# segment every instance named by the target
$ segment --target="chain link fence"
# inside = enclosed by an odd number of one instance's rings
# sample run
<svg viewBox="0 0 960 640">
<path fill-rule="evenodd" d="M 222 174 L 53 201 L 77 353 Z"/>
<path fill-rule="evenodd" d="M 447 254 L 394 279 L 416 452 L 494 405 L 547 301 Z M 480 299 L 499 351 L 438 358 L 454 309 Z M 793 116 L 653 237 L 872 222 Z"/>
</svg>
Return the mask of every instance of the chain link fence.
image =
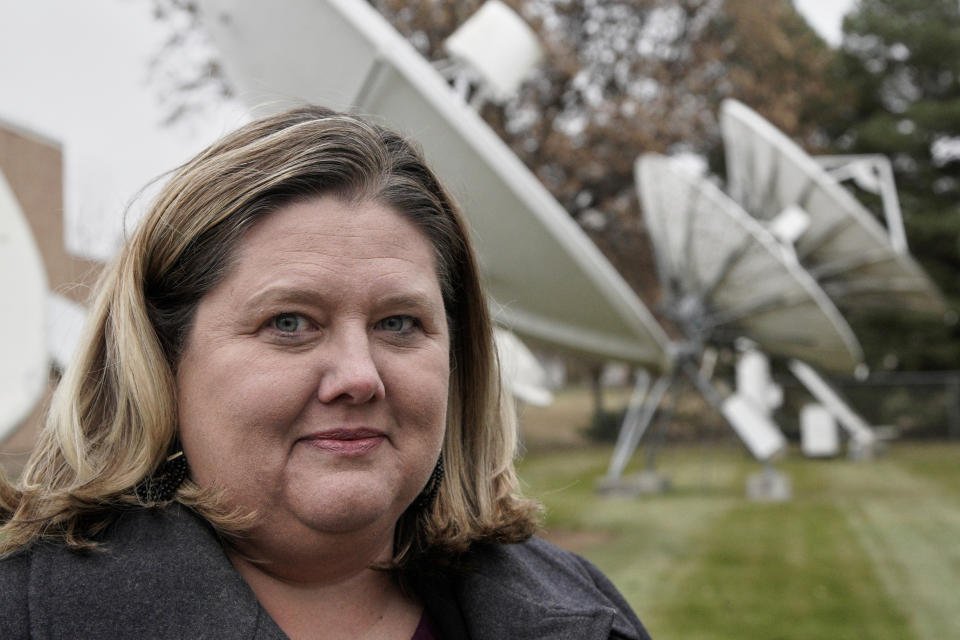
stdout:
<svg viewBox="0 0 960 640">
<path fill-rule="evenodd" d="M 874 427 L 890 427 L 899 437 L 960 440 L 960 370 L 921 372 L 886 372 L 873 374 L 865 380 L 847 379 L 829 379 L 830 384 L 838 391 L 855 411 Z M 785 404 L 777 413 L 777 419 L 788 435 L 799 430 L 797 415 L 801 405 L 815 400 L 793 377 L 780 380 L 786 393 Z"/>
</svg>

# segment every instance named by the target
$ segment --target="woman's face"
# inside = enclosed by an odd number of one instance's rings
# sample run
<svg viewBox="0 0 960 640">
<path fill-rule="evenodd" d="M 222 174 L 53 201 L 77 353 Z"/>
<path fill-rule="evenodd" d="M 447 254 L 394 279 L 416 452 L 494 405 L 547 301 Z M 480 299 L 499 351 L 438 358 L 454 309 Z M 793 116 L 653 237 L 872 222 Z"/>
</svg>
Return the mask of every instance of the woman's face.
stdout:
<svg viewBox="0 0 960 640">
<path fill-rule="evenodd" d="M 181 437 L 193 478 L 200 486 L 221 488 L 231 505 L 255 510 L 259 517 L 253 543 L 294 546 L 314 533 L 338 534 L 380 529 L 388 532 L 427 481 L 440 452 L 445 426 L 449 371 L 449 336 L 432 246 L 415 225 L 389 208 L 371 201 L 351 206 L 333 197 L 320 197 L 280 208 L 253 227 L 238 245 L 233 265 L 224 280 L 201 300 L 176 376 Z"/>
</svg>

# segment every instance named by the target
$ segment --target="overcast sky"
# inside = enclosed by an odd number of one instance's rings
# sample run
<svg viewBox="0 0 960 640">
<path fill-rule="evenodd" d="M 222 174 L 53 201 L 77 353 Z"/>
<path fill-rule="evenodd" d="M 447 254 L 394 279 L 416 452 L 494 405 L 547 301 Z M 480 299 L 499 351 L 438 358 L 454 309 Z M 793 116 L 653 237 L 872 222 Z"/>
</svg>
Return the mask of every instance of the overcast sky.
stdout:
<svg viewBox="0 0 960 640">
<path fill-rule="evenodd" d="M 148 58 L 156 51 L 163 36 L 162 28 L 151 18 L 149 0 L 0 0 L 0 118 L 62 142 L 65 153 L 67 240 L 70 249 L 90 257 L 109 257 L 121 238 L 120 216 L 132 194 L 150 179 L 181 162 L 220 135 L 240 124 L 244 118 L 238 105 L 228 105 L 188 127 L 163 128 L 154 90 L 146 84 Z M 854 0 L 794 0 L 814 28 L 830 43 L 839 43 L 841 19 Z"/>
<path fill-rule="evenodd" d="M 91 257 L 108 258 L 121 238 L 120 218 L 131 196 L 149 180 L 183 161 L 220 135 L 242 123 L 242 115 L 230 108 L 215 112 L 192 128 L 159 126 L 162 118 L 154 89 L 147 85 L 147 63 L 162 41 L 164 31 L 151 16 L 148 0 L 0 0 L 0 118 L 62 142 L 64 148 L 67 239 L 70 249 Z"/>
<path fill-rule="evenodd" d="M 843 16 L 854 6 L 854 0 L 794 0 L 794 4 L 797 8 L 806 18 L 809 24 L 829 43 L 834 46 L 838 46 L 841 40 L 842 33 L 841 29 Z"/>
</svg>

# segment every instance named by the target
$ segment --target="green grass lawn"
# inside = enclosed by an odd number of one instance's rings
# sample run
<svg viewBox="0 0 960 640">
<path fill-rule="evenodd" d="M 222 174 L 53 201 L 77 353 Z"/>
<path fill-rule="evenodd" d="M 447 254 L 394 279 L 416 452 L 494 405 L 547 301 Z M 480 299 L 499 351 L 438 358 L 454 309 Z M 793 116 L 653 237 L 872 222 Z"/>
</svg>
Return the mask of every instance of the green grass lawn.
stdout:
<svg viewBox="0 0 960 640">
<path fill-rule="evenodd" d="M 753 503 L 744 498 L 745 478 L 760 467 L 728 440 L 715 446 L 669 446 L 659 458 L 658 468 L 673 479 L 673 490 L 666 495 L 638 498 L 601 497 L 594 492 L 595 481 L 605 472 L 611 448 L 590 445 L 532 448 L 518 466 L 527 491 L 546 505 L 545 538 L 585 555 L 607 573 L 633 605 L 655 639 L 856 639 L 939 640 L 960 638 L 960 444 L 925 444 L 895 443 L 885 455 L 873 461 L 853 462 L 844 459 L 812 461 L 793 453 L 779 466 L 793 481 L 794 499 L 784 504 Z"/>
</svg>

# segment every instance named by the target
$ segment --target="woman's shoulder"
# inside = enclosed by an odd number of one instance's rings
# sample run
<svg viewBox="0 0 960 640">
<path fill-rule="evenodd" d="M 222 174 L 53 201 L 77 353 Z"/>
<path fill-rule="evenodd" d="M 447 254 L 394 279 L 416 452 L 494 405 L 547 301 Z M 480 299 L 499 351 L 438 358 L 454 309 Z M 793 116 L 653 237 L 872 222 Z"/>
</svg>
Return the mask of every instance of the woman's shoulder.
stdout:
<svg viewBox="0 0 960 640">
<path fill-rule="evenodd" d="M 625 599 L 601 571 L 582 556 L 560 548 L 538 537 L 534 537 L 524 543 L 478 545 L 471 551 L 462 583 L 466 599 L 475 603 L 485 603 L 501 617 L 557 618 L 563 616 L 578 617 L 598 622 L 602 618 L 606 619 L 615 637 L 649 639 L 647 632 Z"/>
<path fill-rule="evenodd" d="M 96 547 L 91 550 L 72 549 L 59 539 L 41 539 L 0 559 L 3 586 L 25 580 L 32 583 L 44 576 L 75 573 L 94 574 L 119 570 L 126 574 L 163 572 L 165 566 L 168 573 L 195 561 L 197 557 L 215 557 L 223 554 L 220 546 L 212 532 L 204 521 L 179 505 L 172 505 L 165 509 L 124 509 L 116 512 L 111 523 L 96 541 Z"/>
<path fill-rule="evenodd" d="M 77 552 L 55 542 L 40 542 L 0 560 L 0 638 L 53 637 L 143 637 L 160 638 L 189 637 L 198 629 L 236 628 L 239 637 L 252 637 L 248 630 L 268 625 L 253 594 L 232 567 L 217 539 L 205 522 L 178 505 L 162 510 L 139 509 L 122 512 L 104 536 L 97 551 Z"/>
<path fill-rule="evenodd" d="M 612 585 L 599 569 L 585 558 L 575 553 L 561 548 L 535 535 L 525 542 L 514 544 L 496 544 L 478 545 L 472 550 L 469 563 L 478 573 L 491 576 L 495 575 L 519 590 L 549 596 L 561 596 L 581 591 L 594 592 L 599 588 L 606 593 Z"/>
<path fill-rule="evenodd" d="M 578 554 L 557 546 L 538 536 L 534 536 L 524 542 L 513 544 L 499 544 L 478 546 L 475 550 L 477 557 L 483 557 L 487 562 L 527 573 L 523 570 L 545 571 L 555 573 L 557 577 L 583 576 L 594 565 Z"/>
<path fill-rule="evenodd" d="M 27 588 L 30 566 L 30 558 L 27 552 L 19 551 L 0 558 L 0 638 L 14 638 L 29 637 L 29 624 L 28 611 Z"/>
</svg>

